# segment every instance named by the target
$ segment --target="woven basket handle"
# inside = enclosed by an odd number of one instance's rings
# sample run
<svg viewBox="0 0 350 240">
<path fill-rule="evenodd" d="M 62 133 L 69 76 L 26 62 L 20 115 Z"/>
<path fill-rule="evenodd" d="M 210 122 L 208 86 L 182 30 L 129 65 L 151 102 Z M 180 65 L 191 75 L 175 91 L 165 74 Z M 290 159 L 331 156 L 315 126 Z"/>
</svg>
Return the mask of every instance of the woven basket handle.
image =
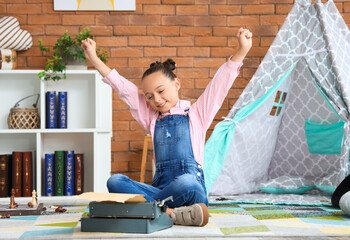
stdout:
<svg viewBox="0 0 350 240">
<path fill-rule="evenodd" d="M 35 96 L 37 96 L 37 100 L 36 101 L 33 105 L 34 108 L 36 108 L 36 106 L 37 106 L 40 95 L 41 94 L 34 94 L 29 96 L 28 96 L 24 98 L 23 98 L 17 102 L 14 106 L 14 107 L 18 107 L 20 102 L 28 98 Z"/>
</svg>

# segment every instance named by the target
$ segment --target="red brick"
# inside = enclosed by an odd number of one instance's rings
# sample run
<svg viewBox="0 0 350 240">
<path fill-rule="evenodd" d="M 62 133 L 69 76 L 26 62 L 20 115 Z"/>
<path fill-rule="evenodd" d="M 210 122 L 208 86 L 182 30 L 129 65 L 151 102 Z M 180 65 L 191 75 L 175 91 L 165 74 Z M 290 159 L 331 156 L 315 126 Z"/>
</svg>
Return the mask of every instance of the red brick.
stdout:
<svg viewBox="0 0 350 240">
<path fill-rule="evenodd" d="M 243 4 L 241 5 L 246 4 L 259 4 L 259 0 L 227 0 L 227 4 Z"/>
<path fill-rule="evenodd" d="M 147 56 L 157 56 L 155 57 L 162 56 L 171 57 L 176 56 L 176 48 L 172 47 L 173 48 L 169 47 L 145 47 L 144 50 L 144 55 Z"/>
<path fill-rule="evenodd" d="M 276 4 L 276 14 L 288 14 L 291 10 L 293 6 L 292 4 L 287 5 L 285 4 Z"/>
<path fill-rule="evenodd" d="M 208 73 L 208 69 L 204 68 L 180 68 L 182 69 L 178 69 L 177 74 L 178 77 L 181 78 L 204 78 L 208 77 L 209 71 Z"/>
<path fill-rule="evenodd" d="M 193 46 L 194 44 L 194 39 L 191 37 L 163 37 L 162 40 L 162 46 Z"/>
<path fill-rule="evenodd" d="M 114 26 L 113 29 L 114 35 L 120 36 L 127 35 L 146 35 L 146 26 Z"/>
<path fill-rule="evenodd" d="M 125 46 L 125 48 L 128 44 L 127 43 L 127 37 L 99 37 L 101 36 L 97 37 L 96 36 L 95 40 L 98 46 L 103 47 L 120 47 Z"/>
<path fill-rule="evenodd" d="M 124 48 L 115 48 L 111 49 L 111 57 L 142 57 L 143 55 L 143 48 L 141 47 L 128 47 Z"/>
<path fill-rule="evenodd" d="M 165 36 L 178 36 L 179 34 L 179 27 L 177 26 L 147 26 L 147 35 Z"/>
<path fill-rule="evenodd" d="M 41 4 L 12 4 L 8 3 L 7 6 L 7 14 L 33 14 L 42 13 L 42 8 Z"/>
<path fill-rule="evenodd" d="M 350 12 L 350 2 L 346 2 L 345 4 L 344 2 L 344 12 L 347 12 L 345 13 Z"/>
<path fill-rule="evenodd" d="M 268 46 L 269 47 L 272 43 L 275 38 L 276 37 L 262 37 L 261 40 L 261 46 L 264 47 Z"/>
<path fill-rule="evenodd" d="M 128 67 L 128 63 L 127 58 L 109 58 L 107 61 L 107 65 L 111 67 L 112 68 Z"/>
<path fill-rule="evenodd" d="M 160 46 L 161 44 L 161 38 L 157 36 L 130 36 L 129 39 L 129 46 Z"/>
<path fill-rule="evenodd" d="M 266 56 L 265 55 L 268 49 L 268 47 L 256 47 L 252 48 L 248 53 L 247 56 L 260 57 Z"/>
<path fill-rule="evenodd" d="M 128 16 L 120 15 L 96 15 L 96 25 L 101 25 L 106 26 L 113 25 L 111 26 L 120 25 L 127 25 L 129 24 L 129 20 Z"/>
<path fill-rule="evenodd" d="M 227 2 L 227 0 L 195 0 L 195 3 L 198 4 L 226 4 Z"/>
<path fill-rule="evenodd" d="M 287 16 L 288 15 L 266 15 L 264 16 L 260 16 L 260 24 L 265 26 L 266 25 L 282 25 L 284 22 Z"/>
<path fill-rule="evenodd" d="M 111 164 L 111 168 L 113 172 L 125 172 L 129 170 L 129 166 L 128 161 L 120 161 L 119 155 L 117 155 L 113 160 Z"/>
<path fill-rule="evenodd" d="M 210 15 L 234 15 L 241 14 L 241 6 L 239 5 L 210 5 L 210 7 L 209 11 Z"/>
<path fill-rule="evenodd" d="M 178 5 L 180 6 L 176 6 L 176 15 L 188 15 L 192 16 L 201 15 L 208 15 L 208 5 L 193 5 L 189 6 L 185 5 Z"/>
<path fill-rule="evenodd" d="M 84 29 L 84 28 L 88 27 L 91 32 L 92 35 L 95 36 L 112 36 L 113 34 L 113 27 L 111 26 L 82 26 L 81 28 L 80 26 L 80 31 L 83 31 Z"/>
<path fill-rule="evenodd" d="M 161 2 L 161 0 L 137 0 L 137 3 L 142 4 L 160 4 Z"/>
<path fill-rule="evenodd" d="M 244 67 L 251 67 L 256 68 L 258 67 L 260 63 L 259 58 L 247 57 L 246 57 L 243 62 L 244 63 Z"/>
<path fill-rule="evenodd" d="M 25 51 L 17 51 L 17 57 L 23 56 L 21 57 L 28 56 L 34 56 L 41 57 L 42 55 L 42 53 L 39 47 L 35 46 L 32 46 L 31 48 Z"/>
<path fill-rule="evenodd" d="M 21 28 L 28 31 L 32 36 L 37 35 L 43 35 L 45 31 L 44 30 L 44 26 L 42 25 L 21 25 Z"/>
<path fill-rule="evenodd" d="M 181 94 L 184 98 L 193 99 L 198 99 L 201 94 L 203 93 L 203 89 L 181 89 Z"/>
<path fill-rule="evenodd" d="M 211 36 L 212 32 L 212 28 L 208 27 L 181 27 L 180 30 L 180 36 Z"/>
<path fill-rule="evenodd" d="M 255 5 L 243 5 L 242 8 L 242 13 L 246 15 L 251 14 L 273 14 L 275 11 L 275 5 L 271 4 L 259 4 Z"/>
<path fill-rule="evenodd" d="M 226 46 L 227 44 L 227 38 L 225 37 L 196 37 L 195 40 L 195 45 L 198 46 Z"/>
<path fill-rule="evenodd" d="M 191 16 L 162 16 L 161 21 L 161 25 L 172 26 L 192 26 L 193 24 L 193 17 Z"/>
<path fill-rule="evenodd" d="M 113 108 L 113 110 L 129 110 L 129 106 L 123 101 L 120 99 L 115 99 L 117 100 L 113 100 L 112 104 Z"/>
<path fill-rule="evenodd" d="M 214 47 L 210 49 L 210 56 L 213 57 L 228 57 L 232 55 L 236 50 L 232 48 L 226 47 Z"/>
<path fill-rule="evenodd" d="M 224 63 L 227 61 L 226 58 L 195 58 L 194 61 L 194 67 L 197 68 L 218 68 Z"/>
<path fill-rule="evenodd" d="M 201 57 L 208 57 L 210 53 L 210 49 L 207 47 L 179 47 L 178 50 L 178 56 L 182 56 L 182 57 L 187 56 L 196 57 L 194 56 Z"/>
<path fill-rule="evenodd" d="M 51 3 L 43 3 L 42 6 L 42 12 L 46 14 L 60 14 L 56 11 L 54 11 L 53 2 L 49 2 Z M 60 12 L 63 14 L 67 14 L 65 15 L 71 14 L 75 14 L 75 12 L 71 11 L 70 12 L 66 11 L 64 12 Z"/>
<path fill-rule="evenodd" d="M 91 15 L 63 15 L 62 18 L 62 24 L 65 25 L 94 25 L 95 23 L 95 16 Z"/>
<path fill-rule="evenodd" d="M 53 25 L 46 25 L 45 27 L 45 31 L 46 35 L 61 36 L 62 36 L 67 30 L 69 34 L 74 37 L 75 36 L 79 33 L 79 26 L 71 26 Z"/>
<path fill-rule="evenodd" d="M 6 13 L 6 5 L 1 3 L 0 4 L 0 12 L 2 13 Z"/>
<path fill-rule="evenodd" d="M 211 78 L 196 78 L 194 82 L 194 87 L 197 88 L 202 89 L 206 88 L 207 84 L 208 85 L 211 80 Z"/>
<path fill-rule="evenodd" d="M 113 158 L 114 162 L 122 162 L 139 161 L 137 160 L 141 159 L 141 153 L 127 152 L 117 152 L 112 155 L 114 155 Z"/>
<path fill-rule="evenodd" d="M 253 15 L 255 16 L 228 16 L 228 26 L 240 26 L 238 27 L 244 26 L 259 25 L 259 16 L 255 15 L 257 16 Z"/>
<path fill-rule="evenodd" d="M 193 4 L 194 2 L 194 0 L 162 0 L 161 3 L 164 4 Z"/>
<path fill-rule="evenodd" d="M 133 15 L 129 16 L 129 24 L 132 25 L 160 25 L 160 16 L 158 15 L 151 15 L 145 16 L 141 15 L 141 16 L 136 15 Z"/>
<path fill-rule="evenodd" d="M 194 26 L 226 26 L 226 16 L 195 16 L 194 19 Z"/>
<path fill-rule="evenodd" d="M 182 78 L 181 80 L 180 78 L 181 88 L 183 89 L 194 88 L 194 81 L 195 80 L 191 79 Z"/>
<path fill-rule="evenodd" d="M 144 131 L 144 130 L 138 122 L 134 121 L 130 122 L 130 130 L 135 131 Z"/>
<path fill-rule="evenodd" d="M 260 0 L 260 3 L 264 4 L 269 3 L 282 3 L 286 4 L 290 3 L 288 4 L 292 4 L 295 2 L 292 0 Z"/>
<path fill-rule="evenodd" d="M 146 15 L 158 14 L 159 15 L 174 15 L 175 13 L 175 6 L 169 5 L 147 5 L 143 6 L 143 13 Z"/>
<path fill-rule="evenodd" d="M 141 79 L 142 76 L 144 71 L 143 70 L 142 68 L 118 68 L 118 72 L 123 76 L 128 79 Z"/>
<path fill-rule="evenodd" d="M 250 29 L 254 36 L 275 36 L 278 32 L 278 27 L 276 26 L 251 26 Z"/>
<path fill-rule="evenodd" d="M 239 27 L 214 27 L 213 30 L 214 34 L 212 35 L 217 36 L 236 36 L 237 34 L 237 30 L 238 32 Z"/>
<path fill-rule="evenodd" d="M 114 152 L 120 152 L 127 151 L 129 150 L 129 146 L 128 142 L 117 142 L 113 141 L 112 143 L 111 141 L 111 151 Z"/>
<path fill-rule="evenodd" d="M 114 132 L 113 136 L 115 141 L 124 141 L 139 140 L 143 140 L 145 135 L 145 131 L 128 131 L 128 134 L 125 133 L 125 131 L 112 131 Z"/>
<path fill-rule="evenodd" d="M 129 61 L 129 67 L 142 67 L 149 68 L 150 64 L 156 61 L 160 61 L 160 60 L 159 56 L 158 58 L 149 58 L 143 57 L 141 58 L 130 58 Z"/>
<path fill-rule="evenodd" d="M 28 24 L 40 24 L 42 25 L 43 23 L 48 24 L 61 24 L 61 20 L 59 15 L 28 15 Z"/>
<path fill-rule="evenodd" d="M 130 130 L 129 125 L 130 127 L 130 121 L 113 121 L 113 130 L 118 131 L 126 131 Z M 119 99 L 117 100 L 115 101 L 122 101 Z"/>
<path fill-rule="evenodd" d="M 27 61 L 28 67 L 35 67 L 41 69 L 43 69 L 46 64 L 47 58 L 45 57 L 27 57 Z"/>
</svg>

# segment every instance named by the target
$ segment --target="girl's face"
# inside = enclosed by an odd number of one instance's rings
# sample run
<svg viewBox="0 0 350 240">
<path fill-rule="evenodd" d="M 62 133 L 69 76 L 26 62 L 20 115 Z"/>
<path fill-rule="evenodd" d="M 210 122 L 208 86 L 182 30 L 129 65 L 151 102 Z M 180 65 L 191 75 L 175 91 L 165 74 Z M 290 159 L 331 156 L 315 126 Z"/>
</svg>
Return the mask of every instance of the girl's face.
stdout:
<svg viewBox="0 0 350 240">
<path fill-rule="evenodd" d="M 161 72 L 155 72 L 145 77 L 142 82 L 142 88 L 145 95 L 146 99 L 150 104 L 153 109 L 159 112 L 164 113 L 168 112 L 170 109 L 176 105 L 179 99 L 178 92 L 180 88 L 180 82 L 178 78 L 175 78 L 173 81 L 166 76 Z"/>
</svg>

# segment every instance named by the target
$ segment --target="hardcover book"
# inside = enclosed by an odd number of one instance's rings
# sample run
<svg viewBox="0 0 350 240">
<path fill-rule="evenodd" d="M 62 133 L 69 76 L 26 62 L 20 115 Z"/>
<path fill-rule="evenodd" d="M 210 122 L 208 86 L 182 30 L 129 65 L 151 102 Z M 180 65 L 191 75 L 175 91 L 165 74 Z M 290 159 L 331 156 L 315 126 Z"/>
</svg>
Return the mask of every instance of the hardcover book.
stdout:
<svg viewBox="0 0 350 240">
<path fill-rule="evenodd" d="M 45 195 L 48 196 L 53 196 L 54 190 L 54 154 L 45 154 Z"/>
<path fill-rule="evenodd" d="M 32 195 L 32 152 L 23 152 L 23 156 L 22 165 L 23 165 L 22 172 L 22 180 L 23 192 L 22 196 L 25 197 L 31 197 Z"/>
<path fill-rule="evenodd" d="M 13 152 L 12 157 L 13 155 L 12 164 L 12 188 L 14 188 L 15 192 L 15 197 L 21 197 L 22 195 L 22 152 Z"/>
<path fill-rule="evenodd" d="M 54 195 L 57 196 L 63 196 L 64 194 L 64 151 L 55 151 L 55 153 L 54 158 L 55 156 L 54 165 Z"/>
<path fill-rule="evenodd" d="M 67 128 L 67 92 L 58 92 L 58 128 Z"/>
<path fill-rule="evenodd" d="M 74 151 L 65 151 L 65 188 L 64 193 L 66 196 L 70 196 L 74 195 Z"/>
<path fill-rule="evenodd" d="M 50 91 L 46 92 L 46 128 L 57 128 L 57 106 L 56 91 Z"/>
<path fill-rule="evenodd" d="M 84 192 L 83 188 L 84 184 L 84 162 L 84 154 L 80 153 L 78 153 L 74 155 L 74 165 L 75 175 L 74 184 L 75 192 L 74 190 L 75 195 L 78 195 Z"/>
<path fill-rule="evenodd" d="M 9 175 L 9 160 L 8 155 L 4 154 L 0 155 L 0 197 L 8 197 Z"/>
</svg>

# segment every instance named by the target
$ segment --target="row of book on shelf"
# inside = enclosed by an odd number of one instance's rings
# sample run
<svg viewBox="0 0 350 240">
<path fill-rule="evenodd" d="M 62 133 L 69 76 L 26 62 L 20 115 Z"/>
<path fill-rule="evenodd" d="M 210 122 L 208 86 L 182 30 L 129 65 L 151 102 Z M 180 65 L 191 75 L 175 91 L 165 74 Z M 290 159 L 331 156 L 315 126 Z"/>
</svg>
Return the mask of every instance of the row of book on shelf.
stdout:
<svg viewBox="0 0 350 240">
<path fill-rule="evenodd" d="M 67 101 L 68 93 L 65 91 L 59 91 L 56 95 L 56 91 L 47 91 L 46 94 L 46 128 L 51 129 L 59 128 L 66 129 L 68 124 L 67 118 L 68 120 L 67 112 L 68 114 L 67 107 Z"/>
<path fill-rule="evenodd" d="M 69 196 L 81 194 L 83 192 L 84 174 L 84 153 L 74 153 L 74 151 L 55 151 L 55 153 L 51 153 L 45 154 L 44 170 L 45 170 L 44 176 L 45 192 L 43 195 L 50 196 Z M 15 151 L 10 154 L 0 154 L 0 197 L 11 197 L 11 189 L 14 189 L 15 193 L 15 197 L 31 197 L 33 189 L 36 189 L 36 161 L 34 161 L 33 152 L 29 151 L 23 152 Z"/>
</svg>

